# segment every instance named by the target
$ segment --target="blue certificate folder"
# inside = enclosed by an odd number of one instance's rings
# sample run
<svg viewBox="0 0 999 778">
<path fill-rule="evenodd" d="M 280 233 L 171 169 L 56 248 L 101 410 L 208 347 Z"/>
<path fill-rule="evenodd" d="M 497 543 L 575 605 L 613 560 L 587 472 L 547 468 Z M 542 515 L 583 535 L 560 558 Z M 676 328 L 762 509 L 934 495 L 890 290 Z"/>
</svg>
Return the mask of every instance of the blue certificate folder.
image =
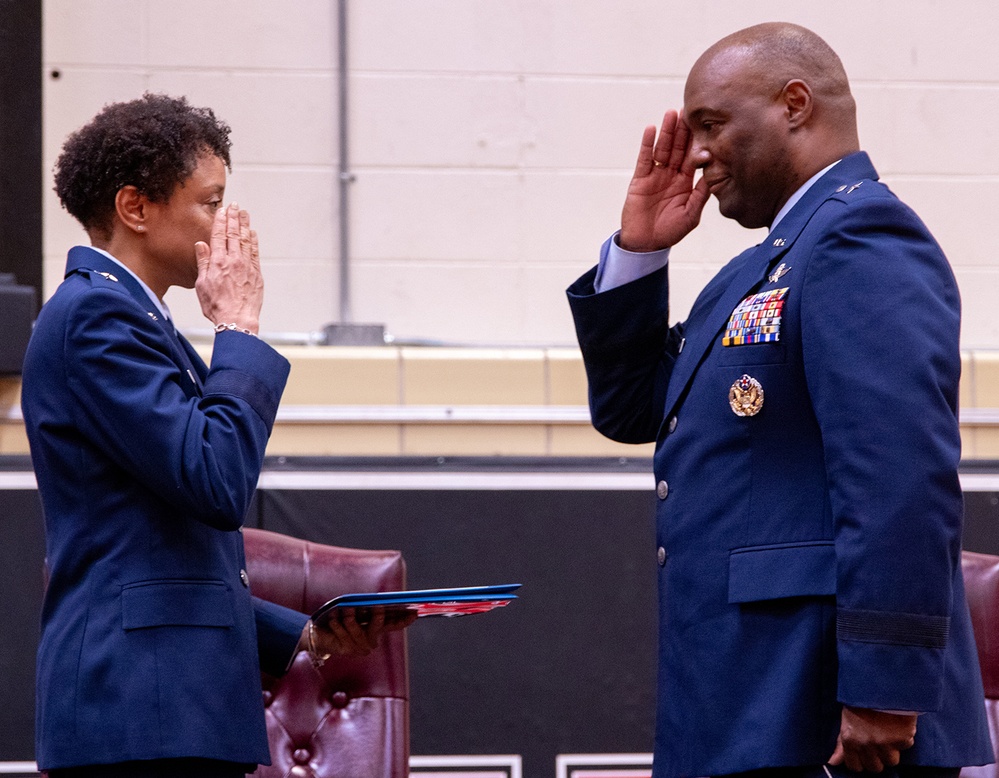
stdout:
<svg viewBox="0 0 999 778">
<path fill-rule="evenodd" d="M 415 611 L 418 617 L 437 616 L 458 616 L 486 612 L 506 605 L 518 597 L 514 593 L 522 584 L 504 584 L 499 585 L 453 588 L 346 594 L 330 600 L 316 610 L 311 617 L 314 622 L 322 624 L 334 616 L 337 608 L 350 607 L 360 609 L 383 607 L 388 611 Z M 358 619 L 366 621 L 362 613 L 358 613 Z"/>
</svg>

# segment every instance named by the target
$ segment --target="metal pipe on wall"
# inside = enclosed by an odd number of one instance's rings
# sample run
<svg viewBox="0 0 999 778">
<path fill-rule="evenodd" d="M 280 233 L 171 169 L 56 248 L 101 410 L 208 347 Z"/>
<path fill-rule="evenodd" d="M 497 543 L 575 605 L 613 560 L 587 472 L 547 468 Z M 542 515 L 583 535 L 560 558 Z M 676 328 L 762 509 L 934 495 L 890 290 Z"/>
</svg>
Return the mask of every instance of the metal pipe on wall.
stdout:
<svg viewBox="0 0 999 778">
<path fill-rule="evenodd" d="M 337 0 L 336 26 L 337 96 L 338 125 L 339 263 L 339 317 L 336 322 L 325 325 L 317 342 L 327 345 L 385 345 L 387 338 L 384 324 L 355 324 L 352 306 L 350 266 L 350 216 L 349 201 L 350 187 L 356 178 L 350 169 L 349 146 L 348 83 L 348 13 L 347 0 Z"/>
<path fill-rule="evenodd" d="M 349 168 L 348 98 L 347 0 L 338 0 L 337 5 L 337 98 L 338 113 L 339 195 L 339 319 L 340 323 L 351 323 L 353 319 L 350 290 L 349 190 L 354 177 Z"/>
</svg>

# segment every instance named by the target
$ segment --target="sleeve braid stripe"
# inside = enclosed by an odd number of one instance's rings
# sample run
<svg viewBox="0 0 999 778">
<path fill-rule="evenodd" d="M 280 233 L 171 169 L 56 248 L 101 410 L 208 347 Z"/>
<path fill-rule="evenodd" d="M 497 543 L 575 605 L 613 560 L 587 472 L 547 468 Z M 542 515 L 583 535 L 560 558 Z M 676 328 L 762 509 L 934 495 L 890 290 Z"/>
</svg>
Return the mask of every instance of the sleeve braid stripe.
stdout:
<svg viewBox="0 0 999 778">
<path fill-rule="evenodd" d="M 837 639 L 861 642 L 903 645 L 939 649 L 945 648 L 948 638 L 950 621 L 950 617 L 875 611 L 845 609 L 841 608 L 837 610 Z"/>
</svg>

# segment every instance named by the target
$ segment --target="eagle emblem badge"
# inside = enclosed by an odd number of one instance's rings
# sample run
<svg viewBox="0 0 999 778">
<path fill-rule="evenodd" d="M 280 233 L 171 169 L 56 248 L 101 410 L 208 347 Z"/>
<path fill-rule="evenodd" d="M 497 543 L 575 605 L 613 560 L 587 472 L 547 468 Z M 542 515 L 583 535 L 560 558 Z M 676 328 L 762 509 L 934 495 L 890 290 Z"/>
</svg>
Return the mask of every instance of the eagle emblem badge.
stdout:
<svg viewBox="0 0 999 778">
<path fill-rule="evenodd" d="M 762 408 L 764 400 L 764 391 L 759 381 L 749 375 L 745 374 L 734 382 L 729 391 L 728 399 L 731 408 L 736 415 L 742 417 L 756 416 Z"/>
</svg>

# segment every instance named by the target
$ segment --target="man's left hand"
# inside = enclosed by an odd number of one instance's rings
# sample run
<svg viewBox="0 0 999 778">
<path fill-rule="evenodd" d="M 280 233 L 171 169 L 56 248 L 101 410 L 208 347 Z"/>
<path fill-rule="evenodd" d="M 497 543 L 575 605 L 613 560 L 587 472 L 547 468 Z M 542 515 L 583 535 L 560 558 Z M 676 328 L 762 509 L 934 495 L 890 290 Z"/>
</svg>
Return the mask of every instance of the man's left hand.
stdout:
<svg viewBox="0 0 999 778">
<path fill-rule="evenodd" d="M 901 752 L 913 746 L 915 741 L 917 715 L 890 713 L 869 709 L 844 706 L 842 711 L 841 726 L 835 750 L 829 760 L 830 765 L 844 764 L 849 770 L 858 771 L 882 772 L 885 768 L 898 765 Z"/>
</svg>

